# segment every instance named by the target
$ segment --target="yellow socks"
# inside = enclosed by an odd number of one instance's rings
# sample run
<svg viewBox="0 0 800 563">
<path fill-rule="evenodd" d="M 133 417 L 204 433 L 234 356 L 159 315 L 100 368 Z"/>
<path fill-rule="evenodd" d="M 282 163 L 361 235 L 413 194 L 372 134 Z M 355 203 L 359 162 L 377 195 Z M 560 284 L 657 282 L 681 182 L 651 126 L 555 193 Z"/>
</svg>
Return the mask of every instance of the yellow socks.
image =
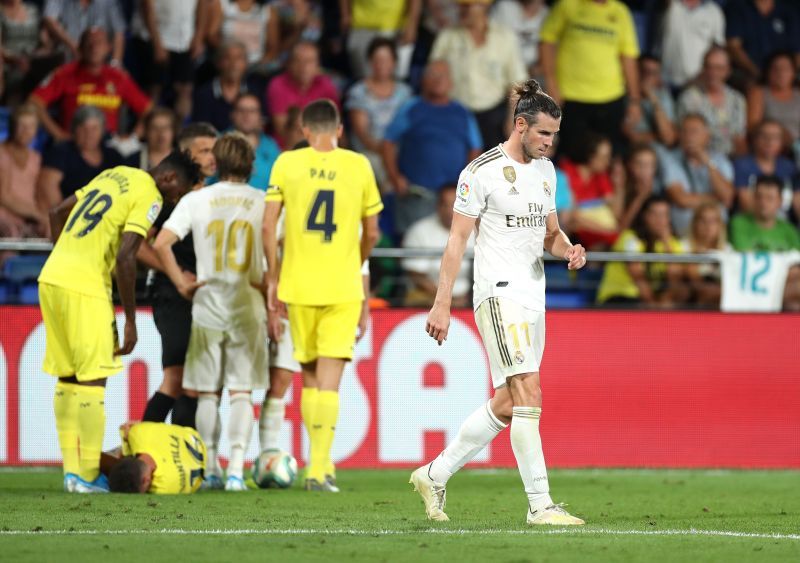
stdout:
<svg viewBox="0 0 800 563">
<path fill-rule="evenodd" d="M 307 477 L 318 480 L 323 481 L 330 467 L 330 453 L 334 437 L 339 407 L 339 394 L 335 391 L 319 391 L 316 410 L 312 427 L 311 438 L 311 456 Z"/>
<path fill-rule="evenodd" d="M 310 438 L 312 434 L 313 421 L 316 410 L 319 391 L 317 387 L 303 387 L 301 395 L 301 402 L 300 407 L 302 419 Z"/>
<path fill-rule="evenodd" d="M 78 410 L 78 393 L 79 385 L 65 383 L 58 381 L 56 385 L 53 404 L 57 431 L 62 454 L 64 475 L 70 473 L 77 475 L 80 471 L 79 453 L 78 422 L 77 416 Z"/>
<path fill-rule="evenodd" d="M 104 400 L 105 388 L 97 386 L 75 385 L 78 405 L 77 412 L 77 426 L 79 446 L 79 455 L 80 477 L 88 482 L 94 481 L 99 475 L 101 453 L 105 429 L 105 423 Z"/>
</svg>

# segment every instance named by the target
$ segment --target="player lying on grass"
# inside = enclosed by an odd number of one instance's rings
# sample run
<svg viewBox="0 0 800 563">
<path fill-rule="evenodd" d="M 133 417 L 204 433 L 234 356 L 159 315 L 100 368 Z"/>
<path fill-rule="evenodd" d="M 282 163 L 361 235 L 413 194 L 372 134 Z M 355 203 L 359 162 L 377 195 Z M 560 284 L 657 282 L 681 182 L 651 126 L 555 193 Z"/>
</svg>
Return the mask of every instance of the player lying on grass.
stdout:
<svg viewBox="0 0 800 563">
<path fill-rule="evenodd" d="M 192 428 L 163 423 L 130 421 L 120 426 L 120 434 L 122 441 L 121 456 L 110 453 L 103 453 L 101 460 L 101 471 L 107 475 L 111 492 L 126 493 L 187 494 L 196 492 L 201 486 L 204 475 L 206 455 L 206 448 L 197 431 Z"/>
</svg>

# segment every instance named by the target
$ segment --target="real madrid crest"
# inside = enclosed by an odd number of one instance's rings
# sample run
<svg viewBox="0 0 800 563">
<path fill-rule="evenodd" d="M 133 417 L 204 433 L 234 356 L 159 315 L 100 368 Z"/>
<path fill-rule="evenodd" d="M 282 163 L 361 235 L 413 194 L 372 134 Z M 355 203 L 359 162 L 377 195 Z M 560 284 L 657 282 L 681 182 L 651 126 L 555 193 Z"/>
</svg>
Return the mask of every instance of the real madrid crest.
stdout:
<svg viewBox="0 0 800 563">
<path fill-rule="evenodd" d="M 505 166 L 503 169 L 503 173 L 506 180 L 511 183 L 515 182 L 516 178 L 516 174 L 515 170 L 513 166 Z"/>
<path fill-rule="evenodd" d="M 514 359 L 517 364 L 522 364 L 525 360 L 525 356 L 523 355 L 521 351 L 517 350 L 515 354 Z"/>
<path fill-rule="evenodd" d="M 549 185 L 548 182 L 544 181 L 543 184 L 543 189 L 545 193 L 548 197 L 551 196 L 551 190 Z"/>
</svg>

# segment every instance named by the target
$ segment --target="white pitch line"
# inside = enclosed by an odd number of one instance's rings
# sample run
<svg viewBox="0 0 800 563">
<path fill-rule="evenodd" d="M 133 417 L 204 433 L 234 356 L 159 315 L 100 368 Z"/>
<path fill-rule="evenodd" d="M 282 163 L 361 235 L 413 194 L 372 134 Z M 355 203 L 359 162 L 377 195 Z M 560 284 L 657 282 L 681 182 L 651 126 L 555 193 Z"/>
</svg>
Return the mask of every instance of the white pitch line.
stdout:
<svg viewBox="0 0 800 563">
<path fill-rule="evenodd" d="M 41 536 L 160 535 L 278 535 L 282 536 L 303 535 L 393 536 L 399 536 L 421 534 L 464 536 L 477 535 L 598 535 L 621 536 L 699 536 L 787 540 L 800 540 L 800 534 L 776 534 L 694 529 L 682 530 L 628 530 L 560 528 L 540 530 L 507 530 L 489 529 L 477 530 L 428 528 L 423 530 L 386 530 L 328 529 L 220 529 L 202 530 L 180 529 L 136 530 L 0 530 L 0 536 Z"/>
</svg>

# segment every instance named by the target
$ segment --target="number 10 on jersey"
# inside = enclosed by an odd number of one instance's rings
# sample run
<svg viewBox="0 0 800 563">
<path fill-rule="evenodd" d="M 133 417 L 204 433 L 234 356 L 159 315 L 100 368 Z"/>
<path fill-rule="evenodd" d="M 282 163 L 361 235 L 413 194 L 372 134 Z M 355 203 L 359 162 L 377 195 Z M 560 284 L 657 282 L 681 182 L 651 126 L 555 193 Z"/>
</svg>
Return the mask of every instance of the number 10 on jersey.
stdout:
<svg viewBox="0 0 800 563">
<path fill-rule="evenodd" d="M 337 231 L 337 227 L 333 220 L 334 214 L 334 190 L 319 190 L 309 210 L 306 228 L 307 231 L 320 231 L 323 235 L 323 242 L 331 242 L 334 233 Z"/>
</svg>

